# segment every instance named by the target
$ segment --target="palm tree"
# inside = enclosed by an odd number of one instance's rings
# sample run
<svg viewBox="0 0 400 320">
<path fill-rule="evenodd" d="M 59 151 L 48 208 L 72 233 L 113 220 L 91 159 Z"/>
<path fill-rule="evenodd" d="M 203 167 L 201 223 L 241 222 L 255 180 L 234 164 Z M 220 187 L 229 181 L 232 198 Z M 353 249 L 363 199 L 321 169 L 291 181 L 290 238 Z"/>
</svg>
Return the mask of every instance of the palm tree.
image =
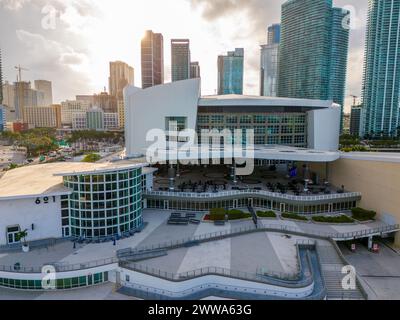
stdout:
<svg viewBox="0 0 400 320">
<path fill-rule="evenodd" d="M 28 231 L 27 229 L 23 231 L 20 231 L 20 232 L 16 234 L 16 240 L 19 241 L 23 240 L 23 246 L 27 246 L 27 244 L 26 239 L 28 235 Z"/>
</svg>

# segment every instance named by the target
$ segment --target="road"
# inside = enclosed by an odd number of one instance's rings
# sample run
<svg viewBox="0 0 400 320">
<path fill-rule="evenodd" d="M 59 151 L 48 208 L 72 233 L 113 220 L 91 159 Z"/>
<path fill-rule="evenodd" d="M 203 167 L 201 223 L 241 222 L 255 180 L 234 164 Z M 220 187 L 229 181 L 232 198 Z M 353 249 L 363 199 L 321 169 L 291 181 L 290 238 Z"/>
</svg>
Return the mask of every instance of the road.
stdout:
<svg viewBox="0 0 400 320">
<path fill-rule="evenodd" d="M 26 156 L 24 152 L 21 152 L 15 151 L 10 147 L 0 146 L 0 170 L 1 170 L 6 167 L 7 167 L 12 163 L 20 165 L 25 163 L 24 162 L 26 161 Z"/>
</svg>

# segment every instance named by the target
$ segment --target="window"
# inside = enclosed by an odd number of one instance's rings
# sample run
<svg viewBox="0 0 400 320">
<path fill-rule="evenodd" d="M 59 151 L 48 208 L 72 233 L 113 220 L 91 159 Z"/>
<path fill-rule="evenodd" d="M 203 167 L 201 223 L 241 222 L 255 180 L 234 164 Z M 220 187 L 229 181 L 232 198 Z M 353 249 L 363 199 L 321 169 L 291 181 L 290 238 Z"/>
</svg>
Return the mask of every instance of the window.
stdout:
<svg viewBox="0 0 400 320">
<path fill-rule="evenodd" d="M 261 115 L 255 115 L 253 118 L 253 122 L 257 124 L 263 124 L 265 123 L 267 118 L 265 117 L 267 116 Z"/>
<path fill-rule="evenodd" d="M 281 138 L 281 144 L 286 145 L 293 144 L 293 137 L 291 136 L 284 136 L 282 137 Z"/>
<path fill-rule="evenodd" d="M 165 126 L 166 131 L 170 131 L 170 130 L 179 132 L 183 131 L 187 129 L 187 117 L 166 117 L 166 128 Z"/>
<path fill-rule="evenodd" d="M 212 115 L 211 118 L 211 123 L 214 124 L 223 124 L 224 122 L 224 116 L 222 115 Z"/>
<path fill-rule="evenodd" d="M 226 116 L 226 123 L 229 124 L 237 124 L 238 122 L 238 117 L 236 116 Z"/>
<path fill-rule="evenodd" d="M 305 137 L 303 136 L 295 136 L 295 138 L 294 143 L 297 144 L 304 144 L 305 142 Z"/>
<path fill-rule="evenodd" d="M 275 135 L 279 134 L 280 130 L 280 126 L 269 126 L 268 125 L 267 130 L 268 135 Z"/>
<path fill-rule="evenodd" d="M 20 227 L 19 225 L 17 226 L 13 226 L 7 227 L 7 238 L 8 244 L 20 243 L 19 242 L 21 241 L 17 240 L 17 236 L 20 231 Z"/>
<path fill-rule="evenodd" d="M 293 127 L 291 126 L 285 125 L 281 127 L 281 133 L 284 134 L 292 134 L 293 132 Z"/>
<path fill-rule="evenodd" d="M 198 124 L 208 124 L 210 120 L 210 117 L 207 115 L 199 115 L 198 118 Z"/>
<path fill-rule="evenodd" d="M 254 133 L 257 135 L 265 135 L 266 131 L 266 127 L 262 126 L 258 126 L 254 128 Z"/>
<path fill-rule="evenodd" d="M 245 116 L 241 116 L 240 119 L 240 123 L 243 124 L 251 124 L 252 122 L 252 117 L 247 115 Z"/>
</svg>

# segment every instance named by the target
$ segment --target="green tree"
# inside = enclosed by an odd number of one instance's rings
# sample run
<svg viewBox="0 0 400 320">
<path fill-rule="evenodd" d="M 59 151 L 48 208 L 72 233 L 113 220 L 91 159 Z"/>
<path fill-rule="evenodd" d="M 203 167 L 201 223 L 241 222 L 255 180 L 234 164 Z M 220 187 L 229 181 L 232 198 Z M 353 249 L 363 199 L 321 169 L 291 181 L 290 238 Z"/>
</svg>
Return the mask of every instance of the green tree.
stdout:
<svg viewBox="0 0 400 320">
<path fill-rule="evenodd" d="M 99 154 L 94 153 L 86 155 L 82 161 L 83 162 L 90 163 L 94 163 L 100 160 L 101 158 L 101 156 Z"/>
</svg>

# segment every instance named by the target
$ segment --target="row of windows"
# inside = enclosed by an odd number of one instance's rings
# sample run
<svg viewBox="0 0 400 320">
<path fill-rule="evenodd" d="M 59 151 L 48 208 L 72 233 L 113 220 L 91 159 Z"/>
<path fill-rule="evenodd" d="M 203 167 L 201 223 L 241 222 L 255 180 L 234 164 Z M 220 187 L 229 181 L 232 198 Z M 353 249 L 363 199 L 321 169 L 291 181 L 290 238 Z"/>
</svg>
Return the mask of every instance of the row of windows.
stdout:
<svg viewBox="0 0 400 320">
<path fill-rule="evenodd" d="M 125 223 L 119 225 L 95 228 L 91 227 L 86 227 L 75 225 L 71 226 L 71 235 L 76 238 L 83 237 L 87 238 L 104 237 L 113 236 L 139 228 L 143 223 L 142 217 L 140 217 L 134 221 L 129 222 Z"/>
<path fill-rule="evenodd" d="M 108 272 L 85 276 L 63 279 L 57 279 L 55 284 L 57 290 L 69 289 L 89 286 L 102 283 L 108 281 Z M 33 290 L 44 290 L 41 280 L 26 280 L 14 279 L 0 278 L 0 286 L 5 287 L 18 289 Z"/>
<path fill-rule="evenodd" d="M 338 203 L 330 203 L 310 205 L 309 206 L 301 205 L 295 205 L 282 203 L 279 201 L 270 200 L 258 198 L 254 198 L 252 205 L 256 207 L 272 210 L 281 211 L 299 214 L 312 214 L 316 213 L 339 212 L 345 210 L 350 210 L 356 207 L 357 205 L 356 201 L 345 201 Z M 201 202 L 182 200 L 167 200 L 147 199 L 147 207 L 153 209 L 183 210 L 196 211 L 196 210 L 203 211 L 207 211 L 214 208 L 243 208 L 249 205 L 249 199 L 245 198 L 234 200 L 224 200 L 208 202 Z"/>
<path fill-rule="evenodd" d="M 137 178 L 141 177 L 141 169 L 133 169 L 135 170 L 126 171 L 112 174 L 94 175 L 90 175 L 70 176 L 64 177 L 64 181 L 78 183 L 76 182 L 83 183 L 94 183 L 111 182 L 115 182 Z"/>
<path fill-rule="evenodd" d="M 222 115 L 217 114 L 213 115 L 198 115 L 198 123 L 201 124 L 238 124 L 238 123 L 245 124 L 263 124 L 267 123 L 272 124 L 304 124 L 306 121 L 306 115 L 302 114 L 293 114 L 271 115 Z"/>
<path fill-rule="evenodd" d="M 87 210 L 94 210 L 115 209 L 124 210 L 125 207 L 129 207 L 133 208 L 134 205 L 138 206 L 141 200 L 140 196 L 137 196 L 139 197 L 121 199 L 118 201 L 109 201 L 93 202 L 88 202 L 80 201 L 82 202 L 71 200 L 70 203 L 70 208 L 74 209 Z M 136 209 L 132 209 L 130 210 L 134 210 Z"/>
<path fill-rule="evenodd" d="M 128 198 L 133 202 L 140 200 L 140 196 L 139 187 L 129 190 L 114 192 L 89 193 L 85 192 L 80 193 L 76 192 L 71 195 L 70 198 L 72 200 L 84 202 L 91 202 L 92 200 L 95 202 L 102 202 L 112 200 L 116 201 Z"/>
<path fill-rule="evenodd" d="M 127 223 L 132 221 L 138 218 L 140 218 L 140 213 L 135 213 L 137 214 L 131 214 L 114 218 L 106 219 L 99 219 L 93 220 L 91 219 L 73 218 L 70 219 L 71 223 L 72 226 L 81 227 L 86 227 L 90 228 L 92 227 L 96 228 L 101 227 L 106 227 L 117 226 L 120 224 Z"/>
<path fill-rule="evenodd" d="M 93 184 L 89 183 L 85 184 L 81 184 L 68 182 L 64 182 L 64 186 L 65 186 L 77 192 L 80 191 L 92 192 L 96 192 L 113 191 L 119 189 L 123 189 L 134 188 L 141 183 L 141 179 L 131 179 L 133 180 L 116 183 L 111 183 Z"/>
</svg>

